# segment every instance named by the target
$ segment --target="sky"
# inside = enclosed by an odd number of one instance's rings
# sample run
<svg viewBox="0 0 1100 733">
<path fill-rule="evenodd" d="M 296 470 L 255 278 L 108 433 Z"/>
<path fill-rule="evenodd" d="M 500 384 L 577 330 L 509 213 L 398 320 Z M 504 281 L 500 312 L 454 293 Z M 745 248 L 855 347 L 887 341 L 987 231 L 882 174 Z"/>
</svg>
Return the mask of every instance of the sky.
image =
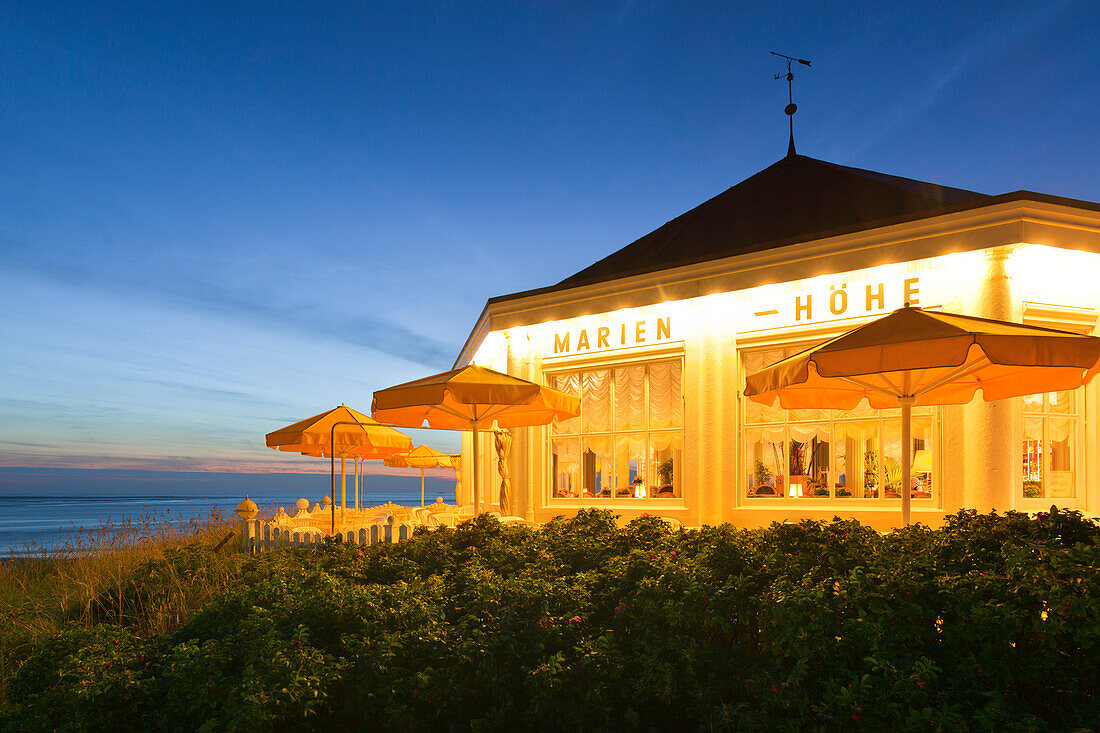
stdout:
<svg viewBox="0 0 1100 733">
<path fill-rule="evenodd" d="M 994 194 L 1023 189 L 1100 202 L 1098 115 L 1100 108 L 1100 17 L 1092 2 L 566 2 L 180 3 L 46 2 L 0 2 L 0 309 L 0 466 L 249 472 L 328 470 L 328 463 L 265 449 L 264 434 L 342 403 L 369 413 L 372 391 L 450 368 L 488 297 L 553 284 L 780 159 L 787 147 L 785 66 L 770 50 L 811 60 L 812 67 L 795 66 L 797 151 L 818 159 Z M 450 453 L 459 447 L 456 433 L 421 431 L 413 437 Z"/>
</svg>

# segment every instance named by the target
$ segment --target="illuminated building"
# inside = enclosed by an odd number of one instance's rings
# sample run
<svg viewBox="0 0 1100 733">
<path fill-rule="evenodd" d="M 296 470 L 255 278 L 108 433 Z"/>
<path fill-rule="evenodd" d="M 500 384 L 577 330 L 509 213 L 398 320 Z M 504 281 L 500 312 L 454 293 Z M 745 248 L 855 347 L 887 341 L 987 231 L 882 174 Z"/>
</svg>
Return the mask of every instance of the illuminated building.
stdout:
<svg viewBox="0 0 1100 733">
<path fill-rule="evenodd" d="M 748 527 L 787 519 L 853 517 L 883 529 L 898 523 L 901 486 L 914 486 L 913 520 L 934 525 L 958 508 L 1040 510 L 1052 504 L 1100 513 L 1097 384 L 1072 392 L 953 407 L 914 410 L 914 466 L 908 477 L 899 469 L 900 429 L 895 411 L 785 410 L 754 405 L 742 396 L 745 373 L 896 309 L 904 304 L 1094 334 L 1100 302 L 1100 205 L 1025 191 L 992 196 L 827 163 L 793 154 L 554 286 L 490 299 L 456 363 L 473 362 L 581 395 L 582 416 L 553 426 L 514 430 L 509 462 L 515 514 L 538 521 L 592 506 L 610 508 L 627 519 L 645 512 L 674 518 L 689 526 L 727 522 Z M 482 456 L 483 491 L 493 496 L 496 461 L 489 448 Z"/>
</svg>

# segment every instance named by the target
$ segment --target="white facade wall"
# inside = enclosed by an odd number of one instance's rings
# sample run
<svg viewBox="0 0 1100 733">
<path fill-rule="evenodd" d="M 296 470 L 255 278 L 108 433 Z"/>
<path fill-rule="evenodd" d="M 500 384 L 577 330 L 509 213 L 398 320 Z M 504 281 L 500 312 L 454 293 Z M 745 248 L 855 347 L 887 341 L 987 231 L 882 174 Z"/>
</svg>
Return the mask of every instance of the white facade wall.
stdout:
<svg viewBox="0 0 1100 733">
<path fill-rule="evenodd" d="M 816 343 L 902 306 L 906 299 L 921 307 L 1095 333 L 1100 300 L 1100 215 L 1048 205 L 1043 217 L 1021 204 L 991 212 L 980 210 L 713 263 L 490 304 L 478 327 L 483 336 L 468 349 L 467 360 L 545 384 L 554 371 L 655 359 L 682 359 L 683 453 L 677 480 L 680 496 L 672 499 L 551 498 L 549 427 L 516 429 L 509 463 L 516 505 L 512 513 L 540 522 L 590 506 L 610 508 L 627 520 L 644 512 L 674 518 L 689 526 L 729 522 L 741 526 L 757 526 L 787 519 L 853 517 L 883 530 L 900 522 L 900 500 L 746 497 L 742 422 L 744 378 L 739 350 Z M 1021 399 L 934 408 L 935 486 L 932 499 L 913 501 L 913 520 L 935 525 L 958 508 L 1040 510 L 1053 503 L 1100 514 L 1100 456 L 1097 449 L 1098 389 L 1094 383 L 1085 389 L 1078 415 L 1074 497 L 1055 501 L 1022 496 L 1023 407 Z M 488 438 L 480 460 L 485 492 L 495 498 L 499 484 Z M 468 436 L 464 443 L 466 466 L 471 458 Z M 462 471 L 467 488 L 473 471 Z M 1034 221 L 1025 227 L 1024 212 Z"/>
</svg>

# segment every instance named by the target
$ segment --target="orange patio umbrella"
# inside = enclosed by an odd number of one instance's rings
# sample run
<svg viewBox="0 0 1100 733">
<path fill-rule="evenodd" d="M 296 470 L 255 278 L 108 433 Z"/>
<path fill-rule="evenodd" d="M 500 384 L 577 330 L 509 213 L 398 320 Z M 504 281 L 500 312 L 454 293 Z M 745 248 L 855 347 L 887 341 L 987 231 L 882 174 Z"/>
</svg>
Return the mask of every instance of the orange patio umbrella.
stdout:
<svg viewBox="0 0 1100 733">
<path fill-rule="evenodd" d="M 412 438 L 344 405 L 302 420 L 268 434 L 265 443 L 274 449 L 314 456 L 330 457 L 331 473 L 332 531 L 335 532 L 335 457 L 345 459 L 351 457 L 381 458 L 398 453 L 409 451 L 412 447 Z"/>
<path fill-rule="evenodd" d="M 451 456 L 426 445 L 421 445 L 404 454 L 391 456 L 383 459 L 384 465 L 396 468 L 402 468 L 406 467 L 419 468 L 421 473 L 421 506 L 425 506 L 425 471 L 430 468 L 453 468 Z"/>
<path fill-rule="evenodd" d="M 853 409 L 864 398 L 875 409 L 902 407 L 902 467 L 907 481 L 911 467 L 911 409 L 913 405 L 966 404 L 981 389 L 984 400 L 991 401 L 1043 392 L 1077 389 L 1100 371 L 1100 338 L 1056 330 L 905 306 L 884 317 L 748 375 L 744 394 L 754 401 L 771 406 L 777 398 L 784 409 L 814 408 Z M 902 524 L 910 522 L 911 491 L 902 484 Z"/>
<path fill-rule="evenodd" d="M 495 421 L 502 428 L 533 426 L 547 424 L 556 418 L 563 419 L 577 416 L 580 410 L 578 398 L 544 386 L 476 365 L 471 365 L 374 392 L 372 415 L 380 421 L 410 427 L 428 426 L 439 429 L 471 430 L 473 439 L 473 496 L 475 513 L 479 510 L 478 463 L 477 458 L 479 429 Z"/>
</svg>

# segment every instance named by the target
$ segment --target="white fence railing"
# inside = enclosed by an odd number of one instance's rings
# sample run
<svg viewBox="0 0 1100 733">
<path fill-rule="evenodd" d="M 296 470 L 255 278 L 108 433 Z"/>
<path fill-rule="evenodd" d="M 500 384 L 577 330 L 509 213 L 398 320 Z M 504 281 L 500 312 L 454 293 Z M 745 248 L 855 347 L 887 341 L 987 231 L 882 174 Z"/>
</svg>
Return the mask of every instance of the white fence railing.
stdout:
<svg viewBox="0 0 1100 733">
<path fill-rule="evenodd" d="M 411 507 L 388 503 L 370 508 L 355 510 L 338 507 L 333 511 L 326 499 L 311 506 L 306 499 L 299 500 L 295 513 L 291 514 L 281 506 L 271 520 L 256 518 L 256 504 L 246 507 L 247 499 L 239 506 L 241 547 L 248 552 L 262 552 L 290 546 L 309 546 L 322 544 L 326 536 L 339 536 L 345 542 L 361 545 L 399 542 L 409 538 L 417 526 L 436 527 L 453 527 L 473 517 L 473 508 L 445 504 L 441 499 L 427 506 Z M 537 526 L 532 522 L 513 516 L 503 516 L 492 506 L 488 512 L 502 522 Z M 334 520 L 339 531 L 333 533 L 326 530 Z"/>
<path fill-rule="evenodd" d="M 329 534 L 316 527 L 308 526 L 281 526 L 272 522 L 258 519 L 241 520 L 241 533 L 243 549 L 249 552 L 261 552 L 289 546 L 309 546 L 322 543 Z M 387 520 L 335 533 L 345 542 L 362 545 L 368 545 L 381 542 L 392 543 L 407 539 L 412 535 L 413 525 L 407 522 L 398 522 L 392 514 Z"/>
</svg>

